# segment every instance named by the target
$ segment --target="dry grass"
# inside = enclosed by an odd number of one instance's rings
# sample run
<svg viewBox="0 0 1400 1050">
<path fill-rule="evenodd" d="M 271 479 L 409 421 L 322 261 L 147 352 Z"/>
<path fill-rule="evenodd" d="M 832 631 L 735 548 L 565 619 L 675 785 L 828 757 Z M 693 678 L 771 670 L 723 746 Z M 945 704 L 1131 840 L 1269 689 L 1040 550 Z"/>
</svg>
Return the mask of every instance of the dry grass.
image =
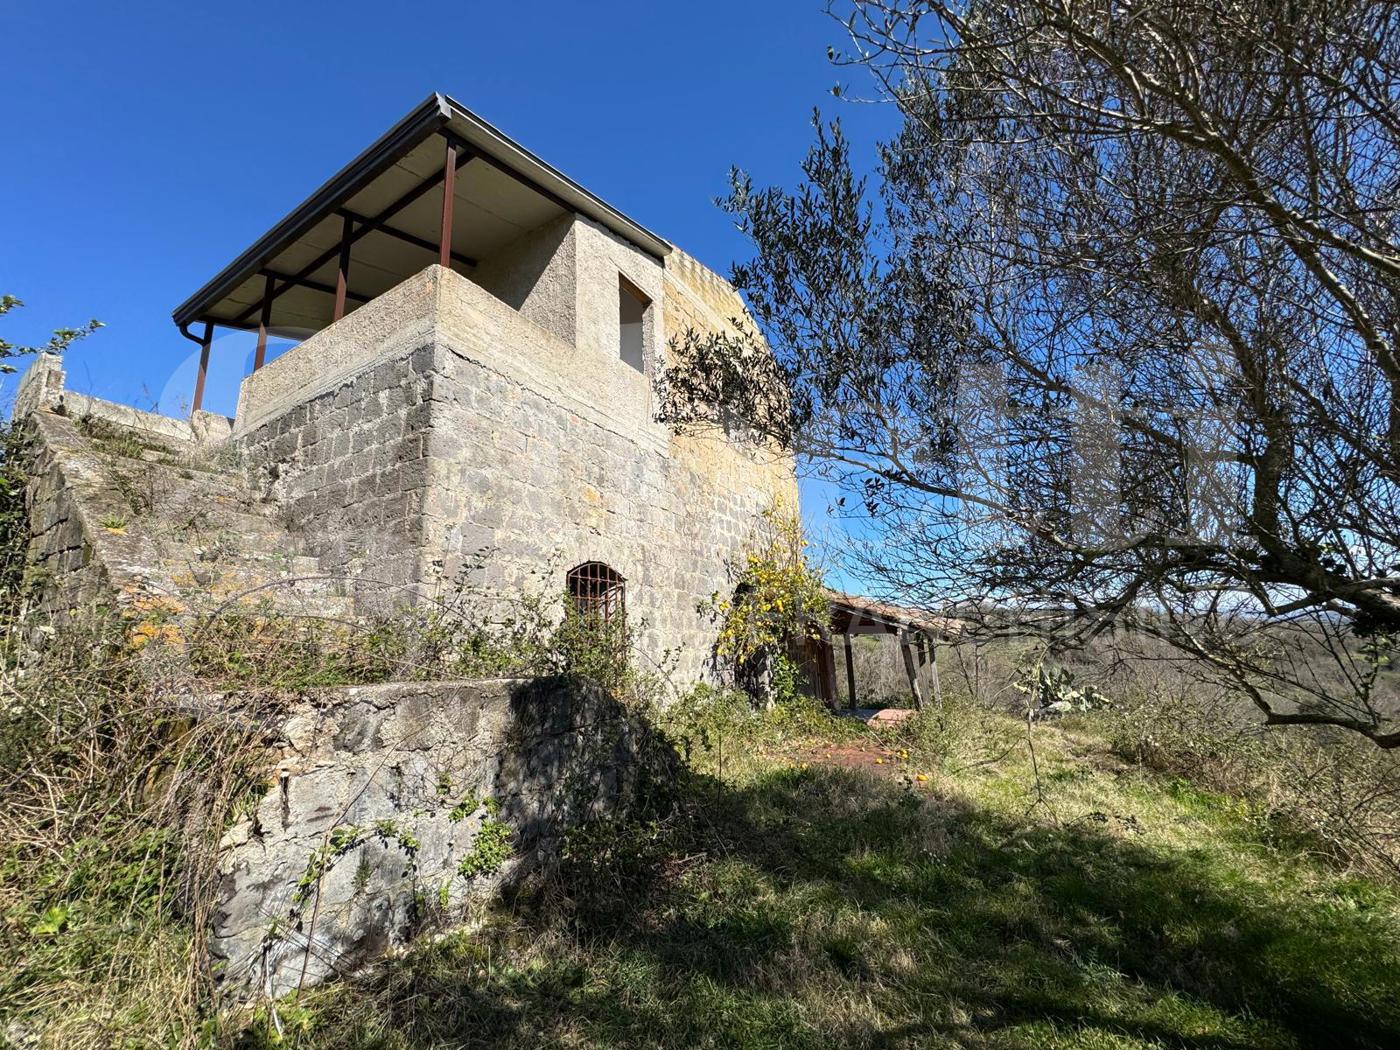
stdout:
<svg viewBox="0 0 1400 1050">
<path fill-rule="evenodd" d="M 482 927 L 422 944 L 361 979 L 220 1019 L 204 954 L 219 838 L 231 814 L 258 789 L 258 738 L 276 708 L 268 692 L 343 682 L 541 670 L 586 673 L 643 696 L 660 680 L 615 666 L 616 645 L 599 645 L 539 603 L 483 633 L 471 618 L 432 609 L 347 625 L 237 605 L 204 615 L 91 616 L 53 633 L 39 657 L 9 666 L 0 682 L 0 1045 L 74 1047 L 206 1045 L 409 1048 L 474 1046 L 1273 1047 L 1400 1045 L 1400 906 L 1394 888 L 1399 790 L 1393 758 L 1293 733 L 1262 737 L 1169 680 L 1119 679 L 1109 688 L 1119 707 L 1034 729 L 995 710 L 1012 704 L 1016 653 L 983 654 L 944 665 L 950 705 L 878 737 L 799 703 L 754 716 L 731 695 L 700 695 L 669 710 L 664 727 L 689 760 L 672 809 L 584 828 L 572 837 L 559 873 L 499 906 Z M 16 597 L 28 524 L 12 507 L 0 516 L 0 593 Z M 21 601 L 0 611 L 11 644 L 35 625 L 15 626 Z M 200 701 L 219 688 L 239 696 Z"/>
<path fill-rule="evenodd" d="M 56 631 L 41 654 L 4 675 L 0 741 L 0 929 L 0 1010 L 6 1039 L 17 1045 L 107 1048 L 133 1039 L 192 1046 L 209 1008 L 210 977 L 203 965 L 203 931 L 208 927 L 218 838 L 232 809 L 253 788 L 259 730 L 267 714 L 251 701 L 234 708 L 196 705 L 190 694 L 163 691 L 152 683 L 171 679 L 149 664 L 167 654 L 131 647 L 126 618 L 95 614 L 81 624 Z"/>
</svg>

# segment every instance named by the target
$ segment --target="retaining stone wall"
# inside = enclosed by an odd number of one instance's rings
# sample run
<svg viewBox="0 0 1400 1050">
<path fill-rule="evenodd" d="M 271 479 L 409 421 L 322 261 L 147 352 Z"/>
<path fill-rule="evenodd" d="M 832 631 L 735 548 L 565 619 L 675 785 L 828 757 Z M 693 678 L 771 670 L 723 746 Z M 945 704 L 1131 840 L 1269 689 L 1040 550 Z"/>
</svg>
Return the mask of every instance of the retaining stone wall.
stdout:
<svg viewBox="0 0 1400 1050">
<path fill-rule="evenodd" d="M 461 920 L 472 904 L 555 857 L 567 830 L 592 817 L 615 814 L 632 800 L 645 761 L 665 761 L 642 725 L 597 687 L 562 680 L 498 681 L 380 685 L 319 690 L 290 709 L 272 746 L 272 784 L 253 812 L 229 830 L 223 843 L 220 899 L 210 942 L 224 986 L 236 995 L 279 994 L 354 969 L 419 932 Z M 482 829 L 500 822 L 511 856 L 497 871 L 480 871 Z"/>
</svg>

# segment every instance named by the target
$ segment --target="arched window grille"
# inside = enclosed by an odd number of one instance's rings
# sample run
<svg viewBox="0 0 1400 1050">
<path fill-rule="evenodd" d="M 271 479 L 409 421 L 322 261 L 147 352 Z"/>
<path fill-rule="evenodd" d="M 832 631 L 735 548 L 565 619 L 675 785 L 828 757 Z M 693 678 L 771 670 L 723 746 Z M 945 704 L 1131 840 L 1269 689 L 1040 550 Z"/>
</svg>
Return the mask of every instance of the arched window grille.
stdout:
<svg viewBox="0 0 1400 1050">
<path fill-rule="evenodd" d="M 606 564 L 598 561 L 590 561 L 579 565 L 568 571 L 566 579 L 567 592 L 576 612 L 585 619 L 606 625 L 622 623 L 625 615 L 625 578 Z"/>
</svg>

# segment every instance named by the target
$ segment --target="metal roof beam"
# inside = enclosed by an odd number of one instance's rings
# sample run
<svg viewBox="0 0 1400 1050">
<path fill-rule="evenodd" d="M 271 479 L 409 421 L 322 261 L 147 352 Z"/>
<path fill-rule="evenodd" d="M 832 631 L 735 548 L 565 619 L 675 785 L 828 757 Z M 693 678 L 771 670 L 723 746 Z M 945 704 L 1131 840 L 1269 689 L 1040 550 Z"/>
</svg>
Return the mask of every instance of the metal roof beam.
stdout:
<svg viewBox="0 0 1400 1050">
<path fill-rule="evenodd" d="M 305 278 L 288 275 L 266 268 L 259 273 L 294 286 L 302 287 L 335 296 L 337 290 L 334 286 Z M 371 297 L 351 291 L 347 289 L 345 294 L 347 298 L 362 303 L 370 302 Z"/>
<path fill-rule="evenodd" d="M 439 252 L 439 246 L 431 241 L 395 227 L 380 219 L 363 216 L 347 208 L 338 208 L 337 213 L 357 223 L 370 226 L 378 232 L 435 253 Z M 459 252 L 453 251 L 452 259 L 467 266 L 474 267 L 478 265 L 478 260 Z"/>
<path fill-rule="evenodd" d="M 445 170 L 439 170 L 418 186 L 404 194 L 371 219 L 374 223 L 381 223 L 388 220 L 441 183 L 445 176 Z M 324 251 L 287 280 L 302 280 L 340 254 L 341 246 L 338 244 Z M 235 326 L 246 322 L 262 306 L 260 301 L 247 308 L 234 319 Z M 376 227 L 367 225 L 352 233 L 350 240 L 352 244 L 371 232 Z M 287 283 L 272 290 L 269 297 L 274 300 L 295 285 Z M 476 155 L 469 152 L 460 152 L 457 161 L 458 170 Z M 437 252 L 437 245 L 431 249 Z"/>
</svg>

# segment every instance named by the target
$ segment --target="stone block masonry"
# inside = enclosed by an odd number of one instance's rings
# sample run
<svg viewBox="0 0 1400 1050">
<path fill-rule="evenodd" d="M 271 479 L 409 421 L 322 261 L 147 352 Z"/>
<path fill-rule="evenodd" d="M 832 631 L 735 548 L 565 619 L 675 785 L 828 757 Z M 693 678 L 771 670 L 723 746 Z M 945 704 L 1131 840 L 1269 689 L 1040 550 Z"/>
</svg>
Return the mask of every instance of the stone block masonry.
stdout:
<svg viewBox="0 0 1400 1050">
<path fill-rule="evenodd" d="M 643 663 L 674 668 L 681 683 L 705 676 L 715 628 L 696 608 L 702 601 L 733 586 L 730 574 L 763 510 L 779 499 L 797 505 L 792 460 L 725 440 L 676 437 L 653 419 L 652 377 L 605 351 L 601 335 L 573 345 L 461 275 L 432 266 L 344 319 L 271 364 L 246 380 L 234 445 L 265 476 L 269 496 L 327 571 L 343 573 L 360 608 L 374 611 L 435 595 L 465 569 L 467 590 L 486 595 L 564 589 L 563 570 L 586 561 L 602 561 L 626 577 L 628 614 L 639 628 Z M 647 284 L 676 325 L 719 324 L 718 281 L 687 260 L 672 278 Z M 579 252 L 595 244 L 618 251 L 591 227 L 576 239 Z M 591 269 L 602 269 L 617 263 L 601 249 Z"/>
<path fill-rule="evenodd" d="M 223 984 L 233 995 L 281 994 L 354 969 L 426 928 L 459 920 L 474 902 L 556 856 L 566 830 L 595 815 L 615 813 L 632 798 L 638 774 L 669 753 L 656 748 L 640 723 L 598 688 L 564 680 L 397 684 L 321 690 L 291 707 L 271 750 L 272 777 L 257 807 L 228 831 L 224 842 L 220 902 L 210 940 Z"/>
<path fill-rule="evenodd" d="M 583 681 L 550 680 L 401 683 L 330 688 L 284 697 L 277 725 L 264 740 L 262 790 L 224 836 L 211 947 L 223 985 L 234 999 L 281 993 L 350 971 L 425 930 L 454 924 L 507 881 L 551 862 L 568 830 L 591 818 L 619 814 L 659 761 L 665 783 L 670 752 L 617 702 Z M 325 571 L 316 558 L 298 553 L 307 536 L 287 531 L 271 517 L 278 505 L 241 486 L 242 471 L 191 441 L 92 418 L 72 420 L 51 405 L 30 410 L 36 464 L 27 493 L 34 574 L 42 580 L 36 622 L 60 621 L 78 612 L 125 609 L 133 646 L 161 637 L 172 645 L 160 651 L 178 662 L 185 627 L 245 596 L 281 615 L 346 623 L 353 615 L 344 597 L 316 589 Z M 197 680 L 169 676 L 170 662 L 151 663 L 153 698 L 195 719 L 206 709 L 239 716 L 241 697 L 187 693 Z M 142 478 L 159 497 L 136 508 L 121 478 Z M 293 411 L 301 437 L 315 422 Z M 145 626 L 174 625 L 171 634 L 141 632 Z"/>
<path fill-rule="evenodd" d="M 599 561 L 626 580 L 626 608 L 642 669 L 670 671 L 678 688 L 709 674 L 716 627 L 698 608 L 713 594 L 725 595 L 764 510 L 780 500 L 797 507 L 793 459 L 721 434 L 679 437 L 655 420 L 654 382 L 669 341 L 694 328 L 721 330 L 744 309 L 728 285 L 679 251 L 659 259 L 577 214 L 543 225 L 468 277 L 435 264 L 386 291 L 245 378 L 234 422 L 200 413 L 188 424 L 66 393 L 56 361 L 41 361 L 23 381 L 17 414 L 33 420 L 41 452 L 29 493 L 35 565 L 49 580 L 43 610 L 56 616 L 115 598 L 159 636 L 171 616 L 187 623 L 237 607 L 325 621 L 341 627 L 462 587 L 461 615 L 528 595 L 563 596 L 568 568 Z M 549 861 L 569 827 L 627 804 L 651 746 L 642 727 L 599 690 L 553 680 L 393 684 L 336 688 L 292 698 L 269 755 L 267 789 L 223 841 L 219 909 L 210 938 L 226 988 L 240 995 L 277 994 L 354 969 L 426 927 L 454 922 L 498 883 Z"/>
</svg>

